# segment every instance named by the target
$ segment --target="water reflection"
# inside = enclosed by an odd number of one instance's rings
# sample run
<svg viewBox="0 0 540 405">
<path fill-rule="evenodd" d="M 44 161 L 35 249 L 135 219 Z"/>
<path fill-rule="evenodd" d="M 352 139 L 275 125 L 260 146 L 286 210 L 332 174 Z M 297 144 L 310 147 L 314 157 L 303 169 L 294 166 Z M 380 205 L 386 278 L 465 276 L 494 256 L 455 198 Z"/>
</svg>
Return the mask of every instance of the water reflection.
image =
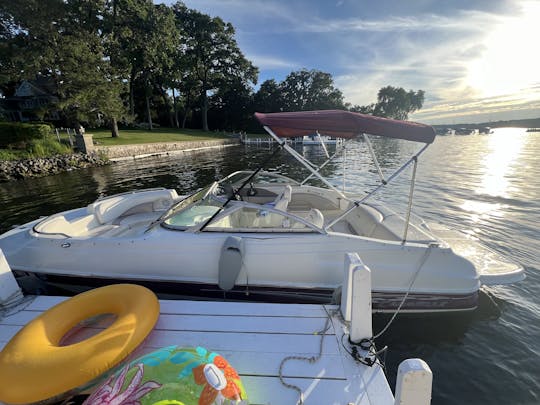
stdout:
<svg viewBox="0 0 540 405">
<path fill-rule="evenodd" d="M 478 187 L 475 191 L 475 199 L 465 200 L 461 207 L 463 210 L 471 213 L 470 220 L 475 223 L 487 220 L 491 217 L 500 217 L 504 216 L 506 205 L 501 203 L 500 199 L 508 199 L 522 191 L 512 181 L 516 174 L 517 165 L 527 138 L 525 131 L 521 128 L 500 128 L 488 137 L 486 154 L 478 165 L 480 178 Z M 474 161 L 470 163 L 471 167 L 475 165 Z"/>
<path fill-rule="evenodd" d="M 483 160 L 484 172 L 481 185 L 477 192 L 493 196 L 499 196 L 507 198 L 521 190 L 516 190 L 510 180 L 513 176 L 515 169 L 514 163 L 519 158 L 526 140 L 526 134 L 522 128 L 502 128 L 497 130 L 489 136 L 488 145 L 489 154 Z"/>
</svg>

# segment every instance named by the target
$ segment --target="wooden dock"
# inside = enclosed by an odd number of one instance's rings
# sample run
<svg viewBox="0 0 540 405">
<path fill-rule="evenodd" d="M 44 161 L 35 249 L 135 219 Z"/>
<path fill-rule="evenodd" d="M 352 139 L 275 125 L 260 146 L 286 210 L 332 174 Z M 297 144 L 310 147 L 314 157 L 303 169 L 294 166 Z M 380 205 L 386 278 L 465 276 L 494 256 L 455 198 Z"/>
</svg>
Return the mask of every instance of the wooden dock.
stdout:
<svg viewBox="0 0 540 405">
<path fill-rule="evenodd" d="M 319 359 L 313 362 L 291 359 L 283 365 L 283 378 L 286 383 L 297 386 L 303 391 L 305 404 L 394 404 L 394 399 L 380 364 L 369 367 L 353 361 L 342 341 L 347 342 L 339 312 L 335 306 L 252 303 L 162 300 L 159 321 L 137 354 L 138 355 L 171 345 L 191 347 L 201 346 L 222 354 L 239 373 L 246 389 L 250 404 L 296 404 L 300 396 L 295 390 L 286 387 L 280 382 L 279 371 L 281 362 L 289 356 L 318 357 L 322 338 L 322 352 Z M 0 349 L 4 346 L 17 331 L 45 310 L 65 299 L 65 297 L 38 296 L 27 297 L 20 307 L 14 308 L 0 320 Z M 324 329 L 327 324 L 328 330 L 322 334 L 316 333 Z"/>
<path fill-rule="evenodd" d="M 344 280 L 340 305 L 285 304 L 215 301 L 160 300 L 160 313 L 156 324 L 144 341 L 124 362 L 133 360 L 141 355 L 169 346 L 192 348 L 200 346 L 224 356 L 239 374 L 247 393 L 250 404 L 289 404 L 426 405 L 430 403 L 432 374 L 426 363 L 419 359 L 404 360 L 398 370 L 395 399 L 389 386 L 381 364 L 370 348 L 364 349 L 353 343 L 372 338 L 371 303 L 371 272 L 356 254 L 347 254 L 345 258 Z M 15 334 L 44 311 L 69 298 L 56 296 L 23 296 L 0 249 L 0 352 Z M 99 316 L 68 332 L 70 336 L 69 344 L 82 341 L 108 327 L 113 320 Z"/>
</svg>

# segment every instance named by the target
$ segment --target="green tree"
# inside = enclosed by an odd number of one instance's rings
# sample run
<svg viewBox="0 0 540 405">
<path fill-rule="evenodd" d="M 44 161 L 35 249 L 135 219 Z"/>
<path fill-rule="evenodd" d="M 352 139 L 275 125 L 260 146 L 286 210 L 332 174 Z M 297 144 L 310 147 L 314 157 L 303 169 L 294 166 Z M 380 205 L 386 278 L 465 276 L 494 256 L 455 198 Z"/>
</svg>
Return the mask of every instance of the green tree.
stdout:
<svg viewBox="0 0 540 405">
<path fill-rule="evenodd" d="M 379 89 L 377 102 L 373 109 L 373 115 L 401 120 L 406 120 L 409 114 L 422 108 L 424 100 L 425 92 L 422 90 L 415 91 L 411 90 L 407 92 L 402 88 L 387 86 Z"/>
<path fill-rule="evenodd" d="M 369 114 L 373 115 L 375 104 L 373 103 L 366 106 L 355 105 L 349 108 L 350 111 L 365 114 Z"/>
<path fill-rule="evenodd" d="M 256 83 L 258 70 L 252 63 L 245 58 L 238 46 L 234 37 L 235 33 L 234 27 L 230 23 L 226 23 L 219 17 L 211 17 L 195 10 L 187 9 L 183 3 L 179 2 L 172 7 L 176 17 L 186 36 L 185 47 L 186 66 L 188 70 L 187 75 L 193 80 L 197 81 L 199 85 L 201 106 L 202 124 L 203 130 L 208 131 L 208 111 L 209 107 L 208 100 L 209 92 L 215 92 L 222 88 L 227 88 L 232 82 L 240 82 L 245 84 Z"/>
<path fill-rule="evenodd" d="M 331 74 L 316 70 L 312 70 L 302 69 L 302 70 L 291 72 L 280 85 L 284 106 L 283 104 L 284 111 L 302 111 L 332 109 L 340 109 L 344 108 L 343 95 L 341 91 L 334 86 L 333 79 Z"/>
<path fill-rule="evenodd" d="M 284 103 L 282 96 L 281 89 L 278 83 L 274 79 L 270 79 L 263 82 L 260 87 L 258 91 L 254 94 L 254 107 L 255 111 L 262 112 L 278 112 L 282 111 Z"/>
<path fill-rule="evenodd" d="M 229 84 L 229 86 L 220 88 L 211 98 L 211 103 L 212 107 L 209 113 L 210 119 L 214 124 L 216 128 L 231 131 L 246 130 L 249 122 L 252 118 L 253 114 L 252 106 L 253 106 L 253 90 L 240 81 Z"/>
<path fill-rule="evenodd" d="M 129 105 L 131 114 L 135 116 L 134 107 L 135 84 L 138 80 L 144 88 L 144 92 L 146 116 L 151 130 L 152 124 L 150 106 L 155 80 L 169 70 L 173 64 L 175 53 L 175 41 L 178 36 L 173 14 L 170 8 L 162 4 L 154 5 L 151 0 L 115 0 L 115 5 L 113 13 L 114 27 L 112 31 L 114 36 L 111 54 L 115 55 L 113 61 L 117 68 L 122 69 L 127 73 L 129 88 Z"/>
<path fill-rule="evenodd" d="M 57 45 L 61 36 L 59 25 L 64 23 L 66 16 L 66 7 L 62 0 L 25 0 L 23 1 L 4 1 L 0 3 L 0 80 L 5 83 L 10 81 L 18 82 L 24 79 L 32 79 L 38 74 L 46 75 L 53 72 L 60 50 Z"/>
<path fill-rule="evenodd" d="M 121 81 L 114 73 L 104 47 L 106 30 L 104 26 L 107 10 L 104 0 L 25 0 L 2 5 L 0 13 L 3 24 L 2 34 L 6 39 L 2 48 L 5 52 L 0 52 L 1 65 L 13 67 L 8 80 L 17 81 L 39 77 L 54 81 L 60 101 L 59 107 L 70 124 L 77 125 L 80 121 L 91 122 L 100 115 L 109 118 L 114 132 L 116 119 L 123 114 L 123 105 L 120 97 Z"/>
</svg>

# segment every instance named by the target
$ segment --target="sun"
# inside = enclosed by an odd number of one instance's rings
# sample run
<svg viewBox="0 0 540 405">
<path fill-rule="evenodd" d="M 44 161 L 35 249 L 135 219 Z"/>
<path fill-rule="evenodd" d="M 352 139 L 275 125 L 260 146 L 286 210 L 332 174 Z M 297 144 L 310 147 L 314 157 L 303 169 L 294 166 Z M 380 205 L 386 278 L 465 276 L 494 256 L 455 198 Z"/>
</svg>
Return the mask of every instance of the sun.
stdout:
<svg viewBox="0 0 540 405">
<path fill-rule="evenodd" d="M 485 50 L 478 59 L 469 62 L 467 81 L 468 85 L 477 91 L 484 97 L 492 97 L 517 93 L 540 82 L 540 72 L 537 68 L 540 64 L 540 54 L 537 50 L 537 42 L 540 37 L 540 2 L 534 1 L 519 3 L 519 15 L 506 17 L 492 27 L 486 27 L 486 30 L 492 30 L 485 38 L 482 44 Z"/>
</svg>

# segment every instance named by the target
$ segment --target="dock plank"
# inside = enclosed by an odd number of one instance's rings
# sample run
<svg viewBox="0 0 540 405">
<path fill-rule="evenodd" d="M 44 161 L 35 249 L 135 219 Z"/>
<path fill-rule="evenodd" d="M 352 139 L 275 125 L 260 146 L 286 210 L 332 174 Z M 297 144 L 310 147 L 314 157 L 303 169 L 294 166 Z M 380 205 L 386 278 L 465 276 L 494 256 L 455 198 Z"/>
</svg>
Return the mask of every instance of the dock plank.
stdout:
<svg viewBox="0 0 540 405">
<path fill-rule="evenodd" d="M 368 367 L 355 362 L 344 350 L 341 339 L 346 329 L 332 306 L 284 304 L 161 300 L 161 312 L 157 325 L 138 350 L 131 355 L 131 359 L 165 346 L 175 345 L 188 347 L 201 346 L 221 354 L 233 365 L 241 376 L 251 404 L 295 404 L 298 400 L 298 392 L 284 386 L 279 379 L 279 370 L 282 362 L 287 356 L 318 357 L 317 361 L 312 362 L 296 359 L 287 360 L 281 371 L 287 383 L 297 385 L 304 393 L 305 404 L 347 404 L 370 405 L 393 404 L 393 397 L 383 372 L 379 366 Z M 40 296 L 16 309 L 0 320 L 0 350 L 17 331 L 43 311 L 67 298 Z M 104 326 L 97 323 L 82 333 L 94 334 Z M 324 335 L 316 334 L 325 327 L 329 326 Z M 322 353 L 318 353 L 323 338 Z M 330 324 L 326 322 L 330 315 Z"/>
<path fill-rule="evenodd" d="M 312 334 L 321 331 L 325 324 L 325 319 L 319 318 L 314 318 L 270 317 L 251 317 L 243 316 L 239 317 L 225 316 L 191 315 L 161 314 L 155 327 L 158 330 L 193 331 L 220 332 L 259 333 L 307 334 Z M 41 312 L 33 311 L 22 311 L 10 316 L 6 316 L 3 322 L 4 325 L 23 326 L 38 316 Z M 325 334 L 334 334 L 331 330 Z"/>
<path fill-rule="evenodd" d="M 160 300 L 160 313 L 165 314 L 215 315 L 234 316 L 274 316 L 278 313 L 280 317 L 312 317 L 325 318 L 327 315 L 323 306 L 306 304 L 286 304 L 264 303 L 250 303 L 246 306 L 246 302 L 216 301 L 163 300 Z M 67 299 L 67 297 L 45 296 L 38 296 L 29 305 L 27 309 L 37 311 L 43 311 Z"/>
<path fill-rule="evenodd" d="M 372 404 L 366 392 L 359 392 L 358 387 L 354 387 L 349 384 L 342 381 L 319 379 L 309 379 L 287 378 L 285 382 L 298 386 L 304 393 L 304 405 L 346 405 L 350 404 L 361 405 L 368 405 Z M 282 385 L 279 379 L 275 377 L 268 378 L 260 377 L 242 377 L 249 401 L 250 405 L 285 404 L 293 405 L 298 403 L 299 397 L 297 392 Z M 275 394 L 279 392 L 279 398 Z"/>
</svg>

